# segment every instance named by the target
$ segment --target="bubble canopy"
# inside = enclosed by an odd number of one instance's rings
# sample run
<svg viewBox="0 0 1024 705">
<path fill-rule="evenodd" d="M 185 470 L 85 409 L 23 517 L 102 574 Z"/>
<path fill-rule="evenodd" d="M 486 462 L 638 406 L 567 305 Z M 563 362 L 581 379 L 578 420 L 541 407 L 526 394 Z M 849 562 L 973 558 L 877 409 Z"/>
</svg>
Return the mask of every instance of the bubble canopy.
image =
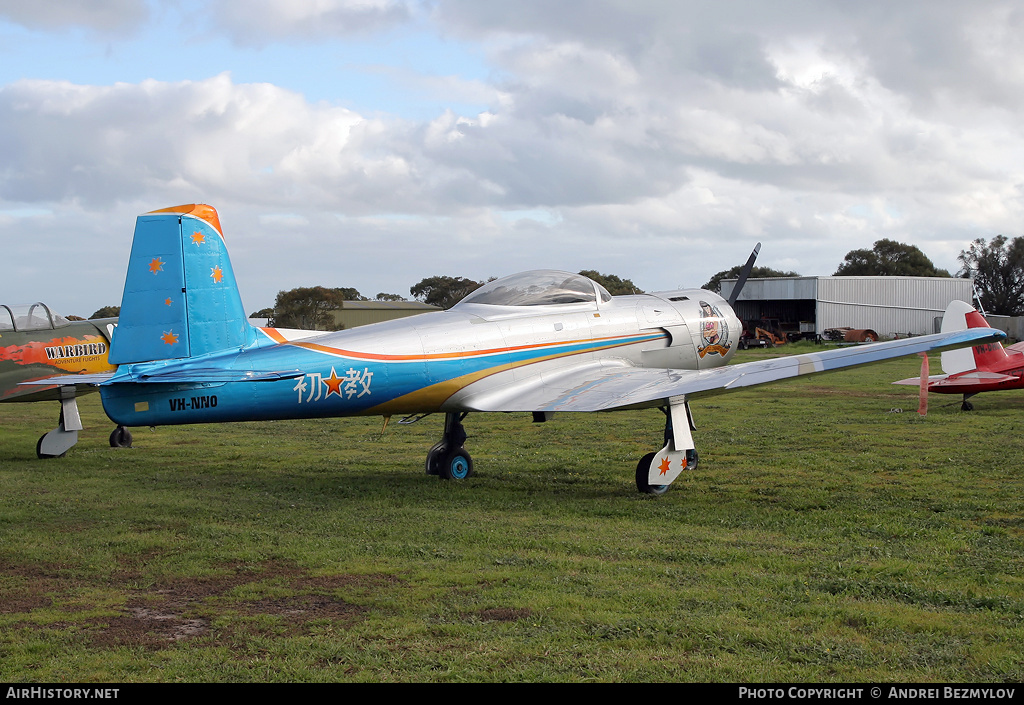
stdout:
<svg viewBox="0 0 1024 705">
<path fill-rule="evenodd" d="M 458 305 L 469 304 L 482 304 L 502 306 L 535 306 L 590 303 L 596 303 L 599 297 L 602 302 L 610 301 L 612 297 L 606 289 L 585 276 L 557 270 L 533 270 L 498 279 L 488 283 L 465 297 Z"/>
<path fill-rule="evenodd" d="M 28 331 L 37 330 L 48 330 L 70 325 L 69 320 L 52 311 L 42 302 L 37 302 L 32 304 L 8 305 L 0 305 L 0 330 Z"/>
</svg>

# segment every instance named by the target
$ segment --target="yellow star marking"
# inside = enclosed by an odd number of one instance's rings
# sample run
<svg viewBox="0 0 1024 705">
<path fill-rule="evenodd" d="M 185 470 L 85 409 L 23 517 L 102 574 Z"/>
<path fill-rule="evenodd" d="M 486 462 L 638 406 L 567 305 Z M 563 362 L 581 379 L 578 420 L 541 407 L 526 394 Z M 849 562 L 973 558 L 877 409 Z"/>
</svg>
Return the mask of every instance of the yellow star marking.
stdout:
<svg viewBox="0 0 1024 705">
<path fill-rule="evenodd" d="M 221 283 L 223 276 L 223 272 L 219 266 L 212 268 L 211 272 L 211 276 L 216 283 Z"/>
<path fill-rule="evenodd" d="M 163 271 L 163 265 L 165 264 L 158 256 L 151 261 L 149 265 L 149 269 L 152 273 L 156 274 L 161 271 Z"/>
<path fill-rule="evenodd" d="M 166 331 L 161 337 L 161 339 L 165 344 L 172 345 L 176 344 L 179 336 L 170 331 Z"/>
<path fill-rule="evenodd" d="M 337 376 L 334 367 L 332 367 L 330 377 L 323 380 L 328 388 L 326 397 L 329 397 L 332 393 L 342 397 L 341 386 L 345 379 Z"/>
<path fill-rule="evenodd" d="M 205 236 L 201 232 L 195 231 L 191 237 L 193 243 L 198 246 L 204 244 L 205 240 Z"/>
</svg>

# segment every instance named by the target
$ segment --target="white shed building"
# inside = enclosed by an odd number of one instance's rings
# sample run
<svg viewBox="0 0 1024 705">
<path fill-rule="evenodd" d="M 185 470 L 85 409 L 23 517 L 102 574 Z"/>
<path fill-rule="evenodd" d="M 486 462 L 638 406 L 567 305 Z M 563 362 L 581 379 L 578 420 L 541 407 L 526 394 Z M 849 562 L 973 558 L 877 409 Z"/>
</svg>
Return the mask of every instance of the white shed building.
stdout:
<svg viewBox="0 0 1024 705">
<path fill-rule="evenodd" d="M 972 301 L 973 280 L 941 277 L 893 277 L 875 276 L 853 277 L 821 276 L 749 279 L 741 292 L 735 308 L 738 316 L 743 320 L 778 319 L 786 330 L 813 330 L 819 335 L 829 328 L 848 327 L 858 329 L 873 328 L 882 338 L 936 333 L 944 310 L 952 300 Z M 723 280 L 721 293 L 727 299 L 732 292 L 737 280 Z"/>
</svg>

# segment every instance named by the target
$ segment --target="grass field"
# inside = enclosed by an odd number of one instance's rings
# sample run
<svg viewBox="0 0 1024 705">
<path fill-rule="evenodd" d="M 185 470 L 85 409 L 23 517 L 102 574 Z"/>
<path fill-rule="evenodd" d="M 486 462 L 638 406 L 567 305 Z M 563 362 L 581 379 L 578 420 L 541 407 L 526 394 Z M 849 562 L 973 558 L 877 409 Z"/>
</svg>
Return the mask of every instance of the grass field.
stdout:
<svg viewBox="0 0 1024 705">
<path fill-rule="evenodd" d="M 547 424 L 531 424 L 528 415 L 470 415 L 465 422 L 478 475 L 463 483 L 439 481 L 422 473 L 426 451 L 440 436 L 441 416 L 381 432 L 380 418 L 136 429 L 134 449 L 108 448 L 109 424 L 95 394 L 82 401 L 86 431 L 65 459 L 35 460 L 35 440 L 55 424 L 57 404 L 0 404 L 0 681 L 647 681 L 810 682 L 1019 681 L 1024 679 L 1024 437 L 1024 392 L 979 395 L 974 413 L 960 412 L 958 398 L 932 395 L 929 416 L 917 417 L 916 389 L 888 384 L 919 372 L 916 358 L 701 400 L 693 404 L 701 464 L 660 497 L 640 496 L 632 486 L 636 460 L 660 446 L 663 418 L 659 411 L 559 416 Z"/>
</svg>

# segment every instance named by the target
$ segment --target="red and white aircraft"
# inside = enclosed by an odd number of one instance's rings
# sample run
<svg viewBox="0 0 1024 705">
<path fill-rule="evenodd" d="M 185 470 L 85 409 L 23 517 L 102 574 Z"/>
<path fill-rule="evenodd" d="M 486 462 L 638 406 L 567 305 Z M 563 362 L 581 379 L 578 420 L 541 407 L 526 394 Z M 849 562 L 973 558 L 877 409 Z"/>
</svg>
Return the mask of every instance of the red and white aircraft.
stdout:
<svg viewBox="0 0 1024 705">
<path fill-rule="evenodd" d="M 927 391 L 945 394 L 963 394 L 962 411 L 972 411 L 973 405 L 968 398 L 982 392 L 1024 388 L 1024 342 L 1004 347 L 997 341 L 971 347 L 941 352 L 941 366 L 946 374 L 927 376 Z M 990 328 L 982 315 L 971 306 L 961 301 L 952 301 L 944 315 L 941 328 L 942 333 L 978 328 Z M 893 384 L 919 385 L 925 380 L 917 377 L 898 381 Z"/>
</svg>

